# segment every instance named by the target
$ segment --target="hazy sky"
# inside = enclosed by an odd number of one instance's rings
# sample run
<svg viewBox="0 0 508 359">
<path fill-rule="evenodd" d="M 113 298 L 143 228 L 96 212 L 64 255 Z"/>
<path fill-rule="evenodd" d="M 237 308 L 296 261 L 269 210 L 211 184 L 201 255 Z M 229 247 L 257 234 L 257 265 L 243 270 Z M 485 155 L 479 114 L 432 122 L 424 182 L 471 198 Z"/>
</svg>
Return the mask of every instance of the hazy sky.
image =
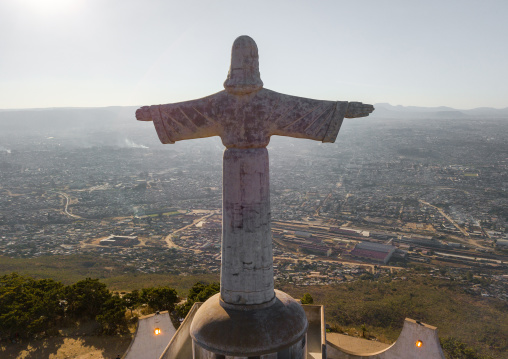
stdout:
<svg viewBox="0 0 508 359">
<path fill-rule="evenodd" d="M 508 1 L 426 0 L 382 1 L 318 1 L 164 0 L 0 0 L 0 108 L 89 107 L 121 105 L 146 105 L 175 102 L 201 97 L 220 91 L 227 74 L 232 43 L 238 35 L 249 35 L 258 43 L 261 77 L 266 88 L 293 95 L 332 100 L 356 100 L 368 103 L 387 102 L 394 105 L 447 106 L 464 109 L 484 106 L 502 108 L 508 106 Z"/>
</svg>

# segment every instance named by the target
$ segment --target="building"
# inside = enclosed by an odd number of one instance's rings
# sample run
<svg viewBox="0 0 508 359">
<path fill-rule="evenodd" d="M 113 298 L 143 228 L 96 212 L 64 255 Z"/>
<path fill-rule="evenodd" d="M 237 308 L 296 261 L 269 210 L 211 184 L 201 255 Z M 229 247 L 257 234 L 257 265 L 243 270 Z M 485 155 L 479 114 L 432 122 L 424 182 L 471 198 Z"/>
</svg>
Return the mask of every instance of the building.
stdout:
<svg viewBox="0 0 508 359">
<path fill-rule="evenodd" d="M 301 244 L 300 246 L 300 250 L 304 252 L 308 252 L 316 254 L 323 256 L 330 256 L 333 252 L 332 248 L 325 246 L 313 244 Z"/>
<path fill-rule="evenodd" d="M 508 248 L 508 239 L 497 239 L 496 242 L 496 246 L 506 248 Z"/>
<path fill-rule="evenodd" d="M 110 236 L 104 239 L 100 240 L 100 245 L 109 246 L 122 246 L 126 247 L 135 245 L 139 244 L 139 240 L 138 240 L 137 236 L 124 236 L 110 235 Z"/>
<path fill-rule="evenodd" d="M 389 261 L 395 251 L 396 247 L 389 245 L 382 244 L 369 242 L 359 242 L 355 247 L 350 253 L 351 256 L 369 260 L 379 262 L 385 264 Z"/>
</svg>

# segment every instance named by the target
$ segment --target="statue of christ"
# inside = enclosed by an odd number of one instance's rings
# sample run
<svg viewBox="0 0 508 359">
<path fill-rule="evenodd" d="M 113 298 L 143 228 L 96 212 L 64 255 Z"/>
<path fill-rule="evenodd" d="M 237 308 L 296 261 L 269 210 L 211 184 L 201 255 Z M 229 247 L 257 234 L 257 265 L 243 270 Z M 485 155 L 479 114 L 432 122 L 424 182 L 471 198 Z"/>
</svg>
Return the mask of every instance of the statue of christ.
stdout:
<svg viewBox="0 0 508 359">
<path fill-rule="evenodd" d="M 268 305 L 275 301 L 270 214 L 268 155 L 266 148 L 272 135 L 286 136 L 334 143 L 344 118 L 367 117 L 374 109 L 373 105 L 343 101 L 327 101 L 304 98 L 278 93 L 264 88 L 259 73 L 258 49 L 254 40 L 247 36 L 239 36 L 233 44 L 230 69 L 222 91 L 204 98 L 172 104 L 145 106 L 136 111 L 136 118 L 141 121 L 153 121 L 158 135 L 162 143 L 166 144 L 178 141 L 215 136 L 220 136 L 225 148 L 223 166 L 223 223 L 221 277 L 221 303 L 226 306 Z"/>
</svg>

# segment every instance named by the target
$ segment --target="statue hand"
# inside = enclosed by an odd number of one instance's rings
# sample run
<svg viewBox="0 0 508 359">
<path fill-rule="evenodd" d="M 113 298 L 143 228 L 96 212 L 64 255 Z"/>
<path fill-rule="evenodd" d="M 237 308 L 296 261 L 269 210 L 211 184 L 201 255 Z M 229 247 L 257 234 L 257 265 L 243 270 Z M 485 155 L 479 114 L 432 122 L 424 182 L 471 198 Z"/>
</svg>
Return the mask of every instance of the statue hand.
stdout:
<svg viewBox="0 0 508 359">
<path fill-rule="evenodd" d="M 367 116 L 374 111 L 374 106 L 369 104 L 364 104 L 360 102 L 349 102 L 347 110 L 345 116 L 347 118 L 352 118 L 365 117 Z"/>
<path fill-rule="evenodd" d="M 136 110 L 136 119 L 139 121 L 152 121 L 149 106 L 144 106 Z"/>
</svg>

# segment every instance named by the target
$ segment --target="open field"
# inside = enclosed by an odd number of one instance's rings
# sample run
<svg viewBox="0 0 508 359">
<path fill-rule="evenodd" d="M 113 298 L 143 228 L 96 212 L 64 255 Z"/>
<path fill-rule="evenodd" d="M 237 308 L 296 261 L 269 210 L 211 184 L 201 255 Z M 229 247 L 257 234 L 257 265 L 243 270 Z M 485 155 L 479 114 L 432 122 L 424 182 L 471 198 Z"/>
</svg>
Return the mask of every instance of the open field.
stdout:
<svg viewBox="0 0 508 359">
<path fill-rule="evenodd" d="M 137 272 L 133 272 L 131 268 L 127 268 L 120 262 L 104 258 L 84 255 L 72 255 L 68 256 L 48 256 L 28 259 L 18 258 L 0 257 L 0 276 L 14 272 L 39 279 L 50 278 L 68 285 L 89 277 L 98 278 L 113 291 L 128 291 L 156 286 L 169 286 L 176 289 L 180 296 L 186 296 L 189 289 L 198 281 L 212 282 L 219 280 L 219 276 L 212 274 L 204 274 L 183 276 L 181 275 L 154 273 L 149 274 Z"/>
</svg>

